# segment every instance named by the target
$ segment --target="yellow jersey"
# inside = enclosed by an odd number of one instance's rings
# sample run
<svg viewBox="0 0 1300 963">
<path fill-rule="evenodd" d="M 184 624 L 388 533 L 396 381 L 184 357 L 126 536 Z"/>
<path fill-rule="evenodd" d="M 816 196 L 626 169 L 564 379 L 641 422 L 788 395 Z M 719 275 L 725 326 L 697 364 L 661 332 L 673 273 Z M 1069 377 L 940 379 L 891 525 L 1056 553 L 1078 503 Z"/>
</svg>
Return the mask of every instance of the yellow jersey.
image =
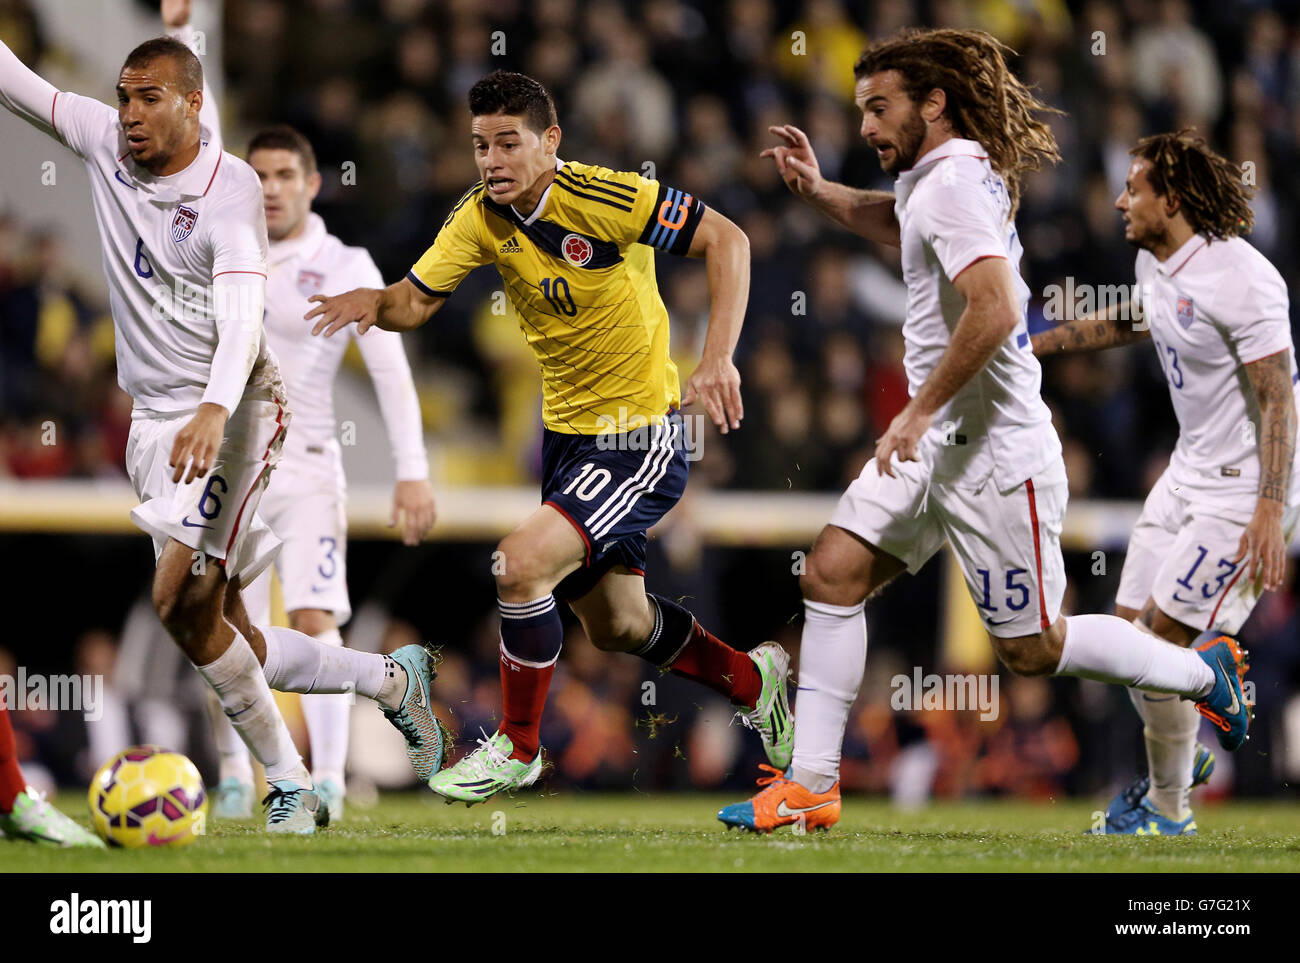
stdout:
<svg viewBox="0 0 1300 963">
<path fill-rule="evenodd" d="M 654 250 L 686 255 L 705 207 L 697 198 L 635 173 L 558 160 L 555 178 L 528 217 L 490 199 L 481 181 L 463 195 L 448 215 L 434 241 L 406 277 L 428 296 L 448 297 L 473 267 L 495 263 L 523 332 L 540 365 L 543 382 L 543 420 L 546 427 L 561 433 L 593 435 L 657 422 L 681 401 L 678 371 L 669 356 L 669 320 L 655 277 Z"/>
</svg>

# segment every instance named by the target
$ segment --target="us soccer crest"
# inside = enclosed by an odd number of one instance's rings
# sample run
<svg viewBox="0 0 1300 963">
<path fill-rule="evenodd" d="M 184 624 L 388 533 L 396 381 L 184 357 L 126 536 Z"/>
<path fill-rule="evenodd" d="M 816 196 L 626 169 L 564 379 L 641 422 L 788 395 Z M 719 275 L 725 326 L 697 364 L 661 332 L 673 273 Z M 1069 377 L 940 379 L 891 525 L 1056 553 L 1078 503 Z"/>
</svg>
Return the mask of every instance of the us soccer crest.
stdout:
<svg viewBox="0 0 1300 963">
<path fill-rule="evenodd" d="M 198 217 L 198 212 L 184 205 L 178 207 L 171 225 L 171 234 L 175 242 L 179 243 L 183 241 L 192 233 Z"/>
<path fill-rule="evenodd" d="M 297 287 L 303 297 L 308 298 L 320 292 L 324 282 L 324 275 L 319 272 L 305 269 L 298 272 Z"/>
<path fill-rule="evenodd" d="M 1179 296 L 1177 300 L 1177 305 L 1176 309 L 1178 322 L 1185 329 L 1189 328 L 1192 324 L 1194 319 L 1194 305 L 1192 300 L 1183 296 Z"/>
</svg>

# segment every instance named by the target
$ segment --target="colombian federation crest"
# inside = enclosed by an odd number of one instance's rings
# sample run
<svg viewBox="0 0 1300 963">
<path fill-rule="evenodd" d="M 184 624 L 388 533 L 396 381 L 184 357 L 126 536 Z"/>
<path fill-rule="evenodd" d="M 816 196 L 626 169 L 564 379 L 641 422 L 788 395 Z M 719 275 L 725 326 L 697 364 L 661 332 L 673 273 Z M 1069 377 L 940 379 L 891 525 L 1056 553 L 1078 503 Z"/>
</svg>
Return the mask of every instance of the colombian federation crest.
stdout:
<svg viewBox="0 0 1300 963">
<path fill-rule="evenodd" d="M 179 243 L 183 241 L 192 233 L 198 217 L 198 212 L 184 205 L 178 207 L 171 225 L 171 234 L 175 242 Z"/>
<path fill-rule="evenodd" d="M 567 234 L 561 243 L 561 250 L 566 260 L 573 265 L 580 267 L 584 266 L 590 262 L 594 254 L 594 247 L 588 239 L 576 233 Z"/>
<path fill-rule="evenodd" d="M 298 272 L 297 287 L 301 295 L 305 298 L 309 298 L 323 290 L 324 277 L 321 272 L 303 269 Z"/>
<path fill-rule="evenodd" d="M 1192 300 L 1183 296 L 1179 296 L 1177 300 L 1176 313 L 1177 319 L 1180 325 L 1185 329 L 1189 328 L 1192 324 L 1194 319 L 1194 305 Z"/>
</svg>

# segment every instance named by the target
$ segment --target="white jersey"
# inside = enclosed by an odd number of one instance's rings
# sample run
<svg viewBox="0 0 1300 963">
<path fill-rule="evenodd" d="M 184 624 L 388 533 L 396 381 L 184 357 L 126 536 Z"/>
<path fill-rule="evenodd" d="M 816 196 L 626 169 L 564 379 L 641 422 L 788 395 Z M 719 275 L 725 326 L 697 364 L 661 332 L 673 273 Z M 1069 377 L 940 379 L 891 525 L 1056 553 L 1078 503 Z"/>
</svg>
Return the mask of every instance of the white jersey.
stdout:
<svg viewBox="0 0 1300 963">
<path fill-rule="evenodd" d="M 371 375 L 390 438 L 398 480 L 421 480 L 429 475 L 418 400 L 400 334 L 373 327 L 358 337 L 354 325 L 329 338 L 311 335 L 312 324 L 302 318 L 314 305 L 307 299 L 313 295 L 337 293 L 360 287 L 383 288 L 382 276 L 364 248 L 346 246 L 336 237 L 328 233 L 321 217 L 309 213 L 304 232 L 296 238 L 271 243 L 265 334 L 280 364 L 294 421 L 285 446 L 288 460 L 310 449 L 323 450 L 337 446 L 332 386 L 350 339 L 354 338 Z"/>
<path fill-rule="evenodd" d="M 202 127 L 200 155 L 183 172 L 158 178 L 130 161 L 115 111 L 95 100 L 66 92 L 57 94 L 52 109 L 54 131 L 86 162 L 103 251 L 103 264 L 115 326 L 118 381 L 139 407 L 162 413 L 195 408 L 203 401 L 219 400 L 206 395 L 219 338 L 213 286 L 222 276 L 240 274 L 265 278 L 267 249 L 260 181 L 248 164 L 223 151 L 213 131 Z M 251 380 L 257 381 L 272 358 L 261 338 Z M 232 411 L 238 395 L 223 403 Z"/>
<path fill-rule="evenodd" d="M 937 479 L 980 485 L 991 476 L 999 491 L 1008 491 L 1048 467 L 1062 452 L 1047 407 L 1040 397 L 1041 369 L 1030 344 L 1025 312 L 1030 292 L 1018 273 L 1023 251 L 1011 220 L 1009 196 L 1002 178 L 991 168 L 983 148 L 975 141 L 953 138 L 923 156 L 897 179 L 895 212 L 900 226 L 903 273 L 909 295 L 903 331 L 909 392 L 914 397 L 948 347 L 966 303 L 952 281 L 973 262 L 988 257 L 1008 258 L 1013 269 L 1021 318 L 1015 329 L 984 367 L 937 412 L 921 447 Z"/>
<path fill-rule="evenodd" d="M 114 323 L 119 384 L 133 398 L 137 408 L 160 413 L 189 410 L 206 401 L 220 404 L 232 412 L 247 388 L 274 380 L 275 366 L 261 333 L 267 245 L 259 178 L 246 163 L 224 152 L 207 110 L 200 117 L 200 151 L 185 171 L 157 178 L 131 161 L 116 111 L 97 100 L 57 90 L 24 66 L 0 43 L 0 103 L 59 140 L 83 158 L 90 178 L 94 214 L 98 225 Z"/>
<path fill-rule="evenodd" d="M 1135 270 L 1145 319 L 1166 378 L 1180 431 L 1168 472 L 1180 495 L 1198 503 L 1212 503 L 1220 510 L 1249 515 L 1254 509 L 1259 483 L 1259 412 L 1242 366 L 1283 351 L 1290 351 L 1292 390 L 1299 391 L 1286 285 L 1276 268 L 1244 238 L 1218 240 L 1196 234 L 1161 264 L 1149 251 L 1138 251 Z M 1300 457 L 1293 472 L 1292 504 L 1300 491 Z"/>
</svg>

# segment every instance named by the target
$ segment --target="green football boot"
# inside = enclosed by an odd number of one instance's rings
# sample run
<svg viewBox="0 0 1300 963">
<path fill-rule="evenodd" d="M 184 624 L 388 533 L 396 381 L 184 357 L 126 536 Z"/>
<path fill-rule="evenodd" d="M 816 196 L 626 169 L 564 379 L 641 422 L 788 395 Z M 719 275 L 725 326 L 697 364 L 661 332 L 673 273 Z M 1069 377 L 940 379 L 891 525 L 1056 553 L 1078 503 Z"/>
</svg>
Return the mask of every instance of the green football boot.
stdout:
<svg viewBox="0 0 1300 963">
<path fill-rule="evenodd" d="M 503 732 L 496 732 L 491 737 L 478 740 L 479 748 L 468 754 L 456 764 L 435 774 L 427 783 L 434 792 L 444 797 L 447 802 L 462 801 L 469 805 L 484 801 L 502 790 L 512 790 L 532 785 L 541 773 L 543 766 L 541 749 L 530 763 L 525 763 L 509 757 L 514 748 L 511 739 Z"/>
<path fill-rule="evenodd" d="M 6 839 L 29 841 L 68 848 L 77 847 L 104 849 L 106 844 L 94 833 L 85 829 L 45 800 L 43 795 L 28 787 L 15 798 L 13 811 L 8 814 L 0 814 L 0 833 Z"/>
<path fill-rule="evenodd" d="M 790 656 L 777 642 L 766 642 L 747 653 L 757 666 L 762 682 L 762 689 L 756 705 L 737 714 L 744 724 L 758 732 L 770 765 L 783 772 L 790 766 L 793 754 L 794 723 L 788 700 L 787 684 Z"/>
</svg>

